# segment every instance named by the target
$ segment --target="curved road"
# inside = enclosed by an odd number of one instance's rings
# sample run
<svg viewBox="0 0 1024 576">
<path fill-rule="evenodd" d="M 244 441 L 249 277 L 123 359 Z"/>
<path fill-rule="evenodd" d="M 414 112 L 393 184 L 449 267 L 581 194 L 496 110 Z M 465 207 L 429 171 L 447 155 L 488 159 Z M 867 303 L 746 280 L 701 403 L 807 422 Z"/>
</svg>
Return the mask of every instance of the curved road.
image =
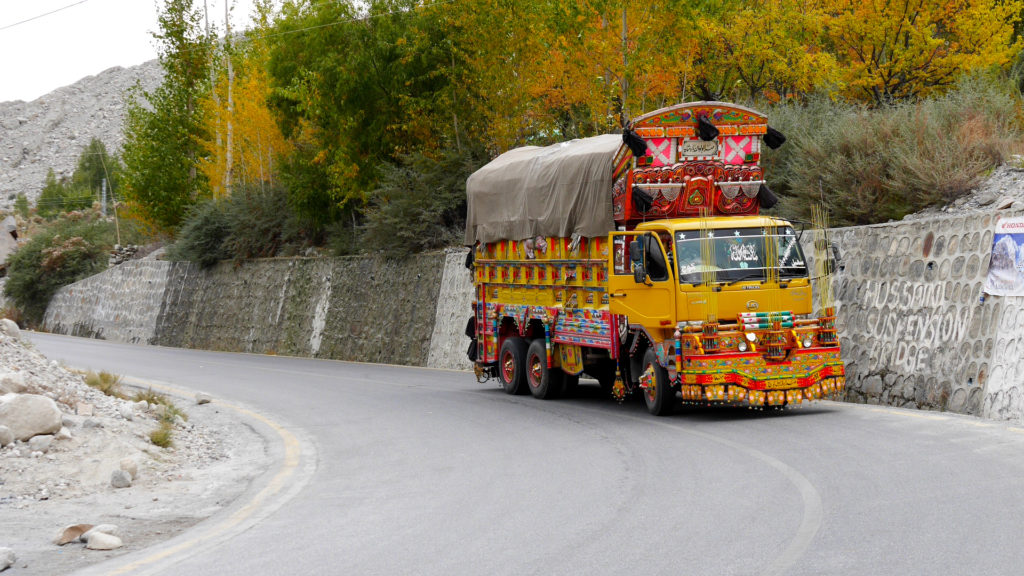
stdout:
<svg viewBox="0 0 1024 576">
<path fill-rule="evenodd" d="M 616 403 L 585 386 L 580 397 L 552 402 L 506 395 L 491 383 L 477 384 L 469 373 L 293 358 L 218 353 L 128 345 L 32 333 L 39 350 L 74 367 L 97 369 L 213 393 L 219 399 L 242 404 L 280 424 L 279 433 L 316 446 L 286 453 L 296 474 L 276 477 L 282 485 L 243 529 L 211 535 L 205 545 L 151 551 L 142 564 L 119 558 L 89 573 L 150 573 L 224 576 L 233 574 L 454 575 L 588 574 L 801 575 L 1017 575 L 1024 574 L 1024 427 L 955 416 L 824 401 L 780 414 L 728 409 L 684 410 L 667 419 L 648 416 L 639 402 Z"/>
</svg>

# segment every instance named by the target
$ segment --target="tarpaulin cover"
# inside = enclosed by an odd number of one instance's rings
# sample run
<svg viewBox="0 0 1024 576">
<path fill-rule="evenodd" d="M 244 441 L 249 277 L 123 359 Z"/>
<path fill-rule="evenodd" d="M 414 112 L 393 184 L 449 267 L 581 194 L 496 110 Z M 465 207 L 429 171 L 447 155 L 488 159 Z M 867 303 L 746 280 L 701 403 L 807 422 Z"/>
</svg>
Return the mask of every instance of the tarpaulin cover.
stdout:
<svg viewBox="0 0 1024 576">
<path fill-rule="evenodd" d="M 622 135 L 613 134 L 580 139 L 544 147 L 529 146 L 515 149 L 500 155 L 471 175 L 467 181 L 467 223 L 465 241 L 467 245 L 504 240 L 520 240 L 537 236 L 567 237 L 575 234 L 586 237 L 603 236 L 615 228 L 612 213 L 612 182 L 613 160 L 622 143 Z"/>
</svg>

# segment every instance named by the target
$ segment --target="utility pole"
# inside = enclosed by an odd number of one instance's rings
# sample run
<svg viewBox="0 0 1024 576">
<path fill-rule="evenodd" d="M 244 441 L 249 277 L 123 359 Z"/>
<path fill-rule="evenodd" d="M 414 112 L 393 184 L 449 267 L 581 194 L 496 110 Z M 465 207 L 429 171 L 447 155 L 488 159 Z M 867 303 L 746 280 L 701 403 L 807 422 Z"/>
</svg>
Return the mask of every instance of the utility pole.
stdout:
<svg viewBox="0 0 1024 576">
<path fill-rule="evenodd" d="M 101 212 L 104 219 L 107 215 L 107 182 L 105 177 L 101 181 Z"/>
<path fill-rule="evenodd" d="M 225 45 L 225 54 L 227 61 L 227 109 L 226 142 L 225 191 L 226 196 L 230 197 L 232 192 L 233 170 L 233 152 L 232 148 L 233 132 L 232 120 L 233 116 L 233 70 L 231 44 L 231 32 L 229 16 L 229 10 L 230 0 L 225 0 L 225 24 L 226 28 Z"/>
</svg>

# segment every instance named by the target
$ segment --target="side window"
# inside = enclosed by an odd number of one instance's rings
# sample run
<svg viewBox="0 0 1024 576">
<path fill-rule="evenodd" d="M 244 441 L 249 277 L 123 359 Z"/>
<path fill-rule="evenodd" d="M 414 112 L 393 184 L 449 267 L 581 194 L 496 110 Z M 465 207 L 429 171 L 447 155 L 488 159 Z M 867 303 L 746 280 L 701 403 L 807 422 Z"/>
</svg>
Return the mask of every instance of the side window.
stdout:
<svg viewBox="0 0 1024 576">
<path fill-rule="evenodd" d="M 643 236 L 646 247 L 647 273 L 652 281 L 663 281 L 668 279 L 668 267 L 664 253 L 655 236 L 650 235 Z"/>
<path fill-rule="evenodd" d="M 614 237 L 612 247 L 614 257 L 613 266 L 613 275 L 633 275 L 633 269 L 629 249 L 629 243 L 637 239 L 643 242 L 646 256 L 647 274 L 651 281 L 663 281 L 669 279 L 668 264 L 664 252 L 653 235 L 622 235 Z"/>
</svg>

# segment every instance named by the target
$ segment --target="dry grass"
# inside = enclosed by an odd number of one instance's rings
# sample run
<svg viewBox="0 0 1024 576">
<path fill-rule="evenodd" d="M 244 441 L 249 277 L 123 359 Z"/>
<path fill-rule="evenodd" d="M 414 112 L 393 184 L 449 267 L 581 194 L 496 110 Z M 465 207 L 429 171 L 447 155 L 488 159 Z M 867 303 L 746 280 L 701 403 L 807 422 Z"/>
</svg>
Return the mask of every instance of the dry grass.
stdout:
<svg viewBox="0 0 1024 576">
<path fill-rule="evenodd" d="M 89 386 L 102 392 L 106 395 L 123 399 L 127 398 L 121 389 L 122 377 L 105 371 L 97 372 L 90 371 L 85 374 L 85 383 Z"/>
<path fill-rule="evenodd" d="M 151 442 L 155 445 L 162 448 L 167 448 L 173 445 L 172 438 L 173 434 L 171 425 L 166 422 L 161 422 L 160 426 L 151 432 L 149 436 Z"/>
</svg>

